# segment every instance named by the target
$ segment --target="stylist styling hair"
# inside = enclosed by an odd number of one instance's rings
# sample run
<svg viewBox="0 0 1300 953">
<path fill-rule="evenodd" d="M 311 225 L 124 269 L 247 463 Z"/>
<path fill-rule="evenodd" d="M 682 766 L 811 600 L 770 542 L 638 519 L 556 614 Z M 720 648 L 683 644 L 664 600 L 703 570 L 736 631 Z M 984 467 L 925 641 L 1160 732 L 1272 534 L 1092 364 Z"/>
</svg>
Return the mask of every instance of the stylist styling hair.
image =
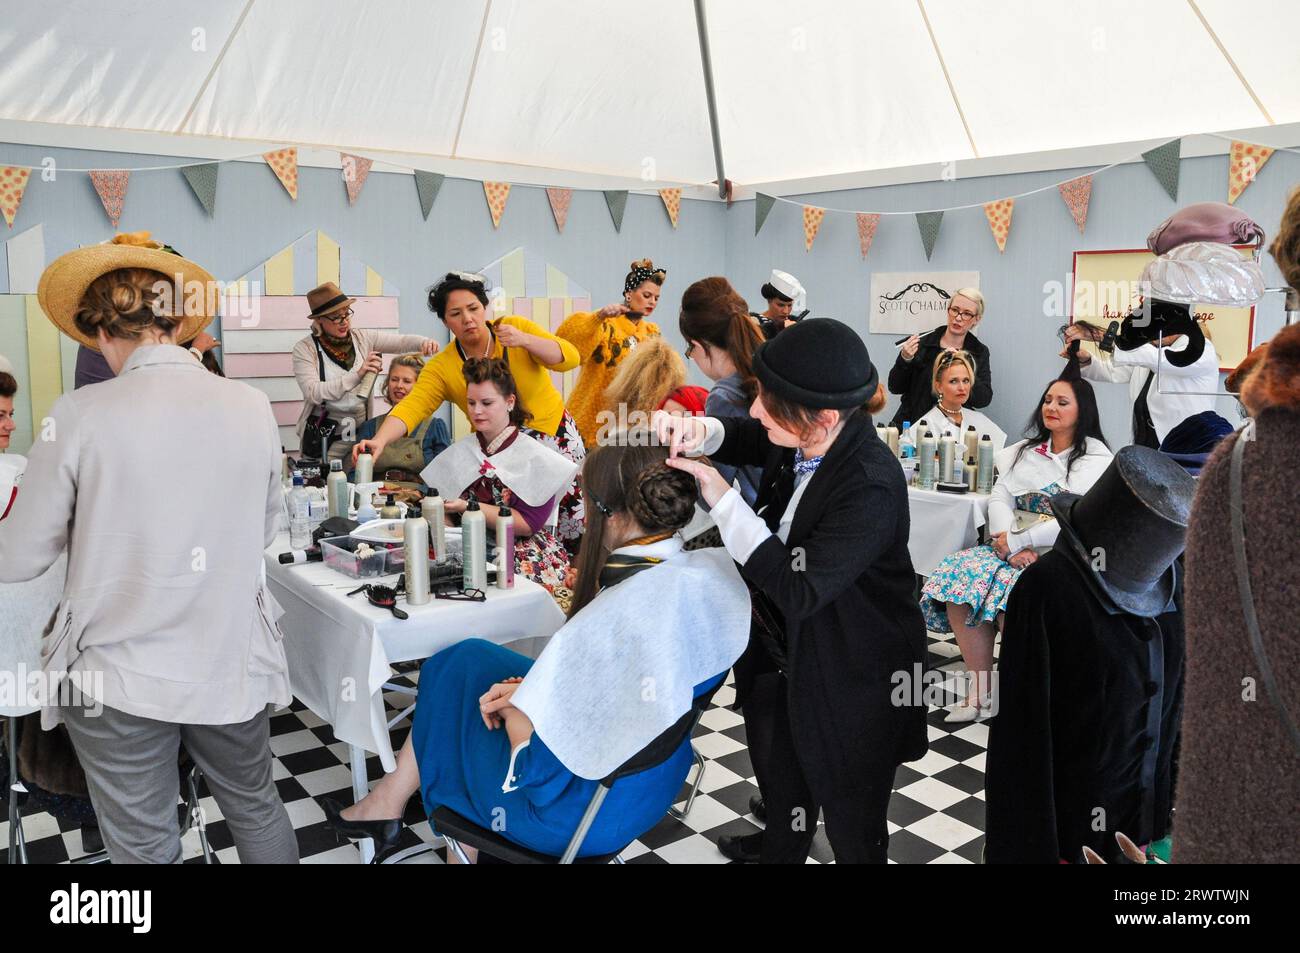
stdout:
<svg viewBox="0 0 1300 953">
<path fill-rule="evenodd" d="M 993 396 L 988 348 L 980 342 L 973 332 L 981 321 L 985 310 L 984 298 L 976 288 L 963 288 L 954 292 L 947 309 L 947 325 L 921 335 L 912 335 L 903 342 L 898 356 L 888 376 L 888 390 L 901 396 L 900 405 L 889 425 L 900 427 L 904 421 L 914 423 L 934 406 L 933 401 L 931 371 L 939 355 L 946 350 L 967 352 L 974 361 L 977 372 L 966 406 L 975 409 L 989 406 Z"/>
<path fill-rule="evenodd" d="M 735 859 L 801 864 L 808 857 L 820 807 L 837 863 L 886 863 L 888 839 L 886 816 L 896 765 L 922 756 L 926 749 L 925 706 L 895 699 L 896 673 L 920 671 L 925 651 L 925 628 L 914 599 L 906 484 L 895 458 L 873 429 L 869 411 L 883 405 L 876 371 L 858 334 L 837 320 L 818 318 L 797 323 L 757 349 L 752 363 L 760 386 L 747 418 L 687 418 L 656 414 L 658 438 L 672 442 L 669 464 L 696 476 L 729 554 L 739 563 L 755 602 L 750 646 L 736 667 L 737 702 L 743 706 L 747 736 L 768 819 L 764 833 L 722 840 L 719 848 Z M 709 463 L 681 456 L 707 454 L 728 464 L 764 466 L 755 509 Z"/>
</svg>

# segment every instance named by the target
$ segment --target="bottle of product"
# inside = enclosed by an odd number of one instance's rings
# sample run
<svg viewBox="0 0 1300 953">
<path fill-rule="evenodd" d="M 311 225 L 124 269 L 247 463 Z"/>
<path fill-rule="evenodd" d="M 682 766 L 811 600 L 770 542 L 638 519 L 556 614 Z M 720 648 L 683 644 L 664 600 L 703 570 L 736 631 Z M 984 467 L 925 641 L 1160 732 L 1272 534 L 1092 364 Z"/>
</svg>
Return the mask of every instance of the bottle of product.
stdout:
<svg viewBox="0 0 1300 953">
<path fill-rule="evenodd" d="M 973 459 L 977 457 L 979 437 L 974 425 L 968 425 L 964 435 L 964 444 L 963 459 Z"/>
<path fill-rule="evenodd" d="M 333 460 L 330 465 L 329 475 L 327 479 L 326 494 L 328 505 L 328 516 L 333 517 L 342 517 L 346 519 L 349 515 L 347 478 L 342 469 L 342 460 Z"/>
<path fill-rule="evenodd" d="M 447 559 L 447 550 L 445 516 L 445 505 L 436 488 L 430 488 L 430 494 L 424 497 L 421 504 L 421 511 L 428 524 L 433 544 L 435 559 L 440 561 Z"/>
<path fill-rule="evenodd" d="M 373 456 L 368 453 L 359 453 L 357 458 L 354 470 L 354 483 L 359 484 L 372 482 L 373 476 Z"/>
<path fill-rule="evenodd" d="M 385 503 L 382 507 L 379 514 L 381 519 L 401 519 L 403 515 L 401 507 L 396 503 L 394 494 L 388 494 Z"/>
<path fill-rule="evenodd" d="M 515 530 L 512 511 L 507 506 L 500 506 L 497 520 L 495 539 L 498 563 L 496 582 L 497 587 L 503 589 L 513 588 L 515 567 Z"/>
<path fill-rule="evenodd" d="M 933 489 L 935 472 L 935 459 L 936 441 L 931 431 L 925 429 L 919 443 L 918 453 L 919 457 L 918 466 L 918 486 L 923 489 Z"/>
<path fill-rule="evenodd" d="M 993 459 L 994 453 L 992 443 L 989 434 L 983 434 L 980 439 L 978 447 L 977 468 L 977 477 L 976 490 L 981 493 L 990 493 L 992 488 L 994 464 Z"/>
<path fill-rule="evenodd" d="M 969 491 L 974 492 L 977 486 L 977 472 L 976 457 L 973 455 L 968 457 L 964 467 L 964 479 Z"/>
<path fill-rule="evenodd" d="M 311 545 L 310 503 L 301 472 L 293 471 L 293 487 L 288 498 L 290 541 L 291 547 L 296 550 L 304 550 Z"/>
<path fill-rule="evenodd" d="M 404 536 L 403 542 L 406 602 L 410 605 L 415 606 L 427 604 L 431 600 L 430 585 L 429 546 L 428 525 L 418 507 L 410 506 L 403 524 Z"/>
<path fill-rule="evenodd" d="M 313 545 L 305 549 L 295 548 L 288 552 L 280 553 L 277 558 L 281 565 L 297 565 L 309 562 L 319 562 L 323 560 L 323 553 L 320 545 Z"/>
<path fill-rule="evenodd" d="M 952 478 L 953 467 L 956 454 L 956 439 L 950 434 L 945 433 L 941 437 L 938 444 L 939 456 L 938 482 L 950 482 Z"/>
<path fill-rule="evenodd" d="M 913 444 L 900 444 L 900 456 L 904 459 L 909 459 L 915 455 L 916 449 Z M 907 434 L 911 427 L 911 421 L 903 421 L 902 427 L 900 431 L 900 437 Z"/>
<path fill-rule="evenodd" d="M 486 526 L 485 517 L 476 500 L 470 499 L 461 520 L 463 555 L 463 588 L 483 590 L 486 584 Z"/>
<path fill-rule="evenodd" d="M 887 443 L 886 425 L 882 422 L 875 424 L 877 435 L 882 441 Z"/>
<path fill-rule="evenodd" d="M 378 511 L 375 508 L 371 499 L 363 497 L 357 509 L 355 518 L 358 523 L 362 525 L 375 520 L 379 519 Z"/>
<path fill-rule="evenodd" d="M 899 458 L 900 440 L 900 430 L 896 427 L 890 426 L 886 428 L 887 442 L 894 456 Z"/>
</svg>

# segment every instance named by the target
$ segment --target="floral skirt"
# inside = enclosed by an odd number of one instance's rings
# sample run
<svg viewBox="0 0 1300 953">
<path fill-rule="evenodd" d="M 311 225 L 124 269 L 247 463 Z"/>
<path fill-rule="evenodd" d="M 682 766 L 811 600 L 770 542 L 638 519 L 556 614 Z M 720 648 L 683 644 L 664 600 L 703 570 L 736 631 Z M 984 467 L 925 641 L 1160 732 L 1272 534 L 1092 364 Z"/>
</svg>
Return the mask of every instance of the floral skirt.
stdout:
<svg viewBox="0 0 1300 953">
<path fill-rule="evenodd" d="M 570 554 L 577 552 L 585 526 L 584 505 L 577 472 L 561 497 L 558 507 L 556 535 Z M 552 435 L 528 428 L 523 428 L 525 433 L 581 466 L 586 456 L 585 446 L 572 415 L 566 410 L 556 434 Z"/>
<path fill-rule="evenodd" d="M 998 613 L 1004 610 L 1011 591 L 1022 570 L 1013 567 L 999 557 L 992 546 L 980 545 L 945 557 L 928 578 L 922 590 L 920 605 L 928 630 L 940 633 L 953 631 L 945 609 L 945 603 L 962 604 L 970 609 L 965 623 L 970 626 L 994 621 Z"/>
<path fill-rule="evenodd" d="M 515 541 L 516 572 L 537 583 L 550 591 L 563 587 L 565 574 L 570 564 L 569 554 L 561 540 L 550 532 L 542 530 L 527 538 Z"/>
</svg>

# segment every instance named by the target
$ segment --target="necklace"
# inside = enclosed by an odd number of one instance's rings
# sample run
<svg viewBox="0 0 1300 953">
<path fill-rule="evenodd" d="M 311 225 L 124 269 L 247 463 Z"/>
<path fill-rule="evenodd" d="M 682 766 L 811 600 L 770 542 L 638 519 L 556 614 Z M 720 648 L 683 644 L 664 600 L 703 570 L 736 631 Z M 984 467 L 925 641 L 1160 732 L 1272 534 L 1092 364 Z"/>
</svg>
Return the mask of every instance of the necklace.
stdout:
<svg viewBox="0 0 1300 953">
<path fill-rule="evenodd" d="M 954 411 L 949 411 L 943 406 L 942 401 L 938 401 L 937 407 L 946 418 L 951 421 L 958 422 L 961 417 L 961 407 Z M 959 420 L 954 421 L 954 416 Z"/>
</svg>

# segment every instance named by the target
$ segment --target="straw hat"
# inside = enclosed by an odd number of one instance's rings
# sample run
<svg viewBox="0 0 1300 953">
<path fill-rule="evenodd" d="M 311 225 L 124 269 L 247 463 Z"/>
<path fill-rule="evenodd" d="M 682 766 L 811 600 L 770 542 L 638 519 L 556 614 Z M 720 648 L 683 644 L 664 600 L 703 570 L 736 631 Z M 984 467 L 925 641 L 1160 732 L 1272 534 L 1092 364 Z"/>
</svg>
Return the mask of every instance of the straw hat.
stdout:
<svg viewBox="0 0 1300 953">
<path fill-rule="evenodd" d="M 192 340 L 216 315 L 218 299 L 215 279 L 207 270 L 151 239 L 148 231 L 117 234 L 110 242 L 84 247 L 63 255 L 50 264 L 42 273 L 37 290 L 39 304 L 49 319 L 65 334 L 89 348 L 99 351 L 97 340 L 84 334 L 75 324 L 74 318 L 86 290 L 96 279 L 109 272 L 125 268 L 139 268 L 157 271 L 180 283 L 180 301 L 185 313 L 176 334 L 176 341 Z"/>
</svg>

